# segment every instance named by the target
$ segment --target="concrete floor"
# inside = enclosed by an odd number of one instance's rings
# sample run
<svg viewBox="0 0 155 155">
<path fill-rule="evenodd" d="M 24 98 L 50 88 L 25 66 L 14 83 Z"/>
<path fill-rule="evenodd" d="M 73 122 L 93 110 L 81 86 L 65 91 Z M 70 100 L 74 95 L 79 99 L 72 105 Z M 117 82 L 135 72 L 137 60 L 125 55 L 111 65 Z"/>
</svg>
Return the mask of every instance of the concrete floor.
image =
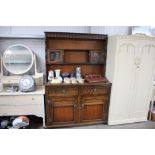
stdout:
<svg viewBox="0 0 155 155">
<path fill-rule="evenodd" d="M 96 125 L 85 126 L 75 127 L 71 127 L 67 129 L 155 129 L 155 122 L 149 121 L 146 122 L 134 123 L 119 125 L 115 125 L 111 126 L 102 124 Z"/>
<path fill-rule="evenodd" d="M 56 128 L 59 129 L 155 129 L 155 120 L 154 122 L 152 121 L 145 121 L 147 122 L 132 123 L 128 124 L 116 125 L 111 125 L 111 126 L 104 124 L 92 125 L 82 126 L 72 127 Z M 29 116 L 30 122 L 30 126 L 27 128 L 32 129 L 43 129 L 43 125 L 42 118 L 41 118 L 34 116 Z"/>
<path fill-rule="evenodd" d="M 155 120 L 154 122 L 152 121 L 146 121 L 146 122 L 130 123 L 130 124 L 114 125 L 109 126 L 109 125 L 104 124 L 92 125 L 84 126 L 70 127 L 56 128 L 59 129 L 155 129 Z M 29 118 L 31 119 L 31 124 L 30 128 L 33 129 L 43 129 L 42 122 L 42 118 L 34 117 Z"/>
</svg>

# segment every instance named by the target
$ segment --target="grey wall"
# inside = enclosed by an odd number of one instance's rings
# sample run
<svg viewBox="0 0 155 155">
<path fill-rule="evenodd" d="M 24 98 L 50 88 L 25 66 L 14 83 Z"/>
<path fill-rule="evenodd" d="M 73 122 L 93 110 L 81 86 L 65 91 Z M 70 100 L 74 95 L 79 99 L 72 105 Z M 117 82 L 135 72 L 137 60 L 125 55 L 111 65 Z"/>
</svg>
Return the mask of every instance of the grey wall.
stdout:
<svg viewBox="0 0 155 155">
<path fill-rule="evenodd" d="M 91 33 L 104 34 L 108 34 L 109 36 L 114 35 L 124 35 L 131 34 L 131 27 L 125 26 L 92 26 L 90 27 L 90 31 Z"/>
<path fill-rule="evenodd" d="M 33 37 L 38 38 L 44 38 L 44 32 L 48 31 L 61 32 L 69 32 L 86 33 L 90 33 L 90 27 L 88 26 L 1 26 L 0 29 L 0 36 L 4 36 L 19 37 L 17 36 L 31 38 Z"/>
<path fill-rule="evenodd" d="M 120 26 L 95 26 L 54 26 L 48 27 L 42 26 L 44 27 L 38 26 L 28 26 L 30 27 L 22 26 L 13 26 L 15 27 L 7 26 L 4 26 L 0 27 L 0 54 L 1 56 L 8 46 L 15 44 L 22 44 L 26 45 L 32 49 L 35 52 L 37 56 L 37 62 L 38 66 L 37 67 L 39 72 L 44 72 L 45 75 L 45 50 L 44 31 L 64 32 L 68 32 L 87 33 L 95 33 L 100 34 L 117 35 L 115 34 L 125 35 L 130 34 L 130 27 Z"/>
</svg>

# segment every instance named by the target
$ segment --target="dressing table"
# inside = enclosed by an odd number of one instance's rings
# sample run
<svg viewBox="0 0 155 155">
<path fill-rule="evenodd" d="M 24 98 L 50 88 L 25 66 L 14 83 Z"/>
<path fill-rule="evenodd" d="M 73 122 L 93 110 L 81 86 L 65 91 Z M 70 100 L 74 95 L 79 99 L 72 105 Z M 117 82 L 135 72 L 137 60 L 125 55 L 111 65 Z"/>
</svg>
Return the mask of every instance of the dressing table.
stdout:
<svg viewBox="0 0 155 155">
<path fill-rule="evenodd" d="M 36 61 L 36 57 L 34 53 L 33 53 L 31 49 L 24 45 L 18 44 L 19 45 L 14 45 L 7 48 L 3 55 L 3 58 L 1 55 L 1 68 L 0 79 L 3 84 L 3 89 L 0 93 L 0 116 L 4 116 L 23 115 L 33 115 L 44 118 L 43 119 L 43 126 L 45 126 L 44 104 L 44 99 L 45 89 L 43 85 L 43 73 L 39 73 L 37 72 Z M 28 72 L 33 66 L 35 74 L 31 76 L 34 78 L 36 85 L 36 90 L 31 92 L 22 92 L 18 90 L 18 85 L 19 81 L 22 76 L 23 75 L 28 74 Z M 12 75 L 5 75 L 4 70 L 8 71 Z M 17 90 L 13 89 L 17 87 Z"/>
</svg>

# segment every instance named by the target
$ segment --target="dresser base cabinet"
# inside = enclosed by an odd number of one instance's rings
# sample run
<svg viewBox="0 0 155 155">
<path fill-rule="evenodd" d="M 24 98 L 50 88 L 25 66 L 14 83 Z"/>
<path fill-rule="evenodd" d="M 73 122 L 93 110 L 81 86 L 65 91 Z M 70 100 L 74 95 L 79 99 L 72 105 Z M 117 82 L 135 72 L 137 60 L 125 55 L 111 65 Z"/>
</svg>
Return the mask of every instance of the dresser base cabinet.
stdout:
<svg viewBox="0 0 155 155">
<path fill-rule="evenodd" d="M 52 128 L 53 127 L 58 127 L 73 126 L 90 124 L 94 124 L 107 122 L 108 111 L 109 105 L 109 100 L 111 85 L 109 82 L 108 84 L 94 85 L 84 86 L 86 85 L 68 85 L 64 86 L 60 85 L 47 85 L 46 88 L 46 127 Z"/>
</svg>

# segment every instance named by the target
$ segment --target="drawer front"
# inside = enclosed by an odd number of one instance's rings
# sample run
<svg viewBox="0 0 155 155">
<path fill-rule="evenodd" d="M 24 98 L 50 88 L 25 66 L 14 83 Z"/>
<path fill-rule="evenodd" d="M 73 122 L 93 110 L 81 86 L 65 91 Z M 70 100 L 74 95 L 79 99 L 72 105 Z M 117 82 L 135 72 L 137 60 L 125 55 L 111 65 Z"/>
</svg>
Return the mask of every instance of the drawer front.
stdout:
<svg viewBox="0 0 155 155">
<path fill-rule="evenodd" d="M 104 94 L 108 94 L 109 90 L 109 87 L 102 86 L 104 87 L 100 86 L 88 86 L 86 87 L 81 87 L 80 94 L 83 95 L 95 95 Z"/>
<path fill-rule="evenodd" d="M 48 89 L 48 95 L 51 96 L 67 96 L 65 95 L 71 96 L 78 95 L 78 88 L 70 87 L 51 87 L 46 89 Z"/>
<path fill-rule="evenodd" d="M 4 116 L 19 115 L 36 115 L 40 117 L 44 116 L 43 115 L 42 105 L 38 104 L 39 105 L 34 105 L 34 104 L 32 105 L 0 105 L 0 116 Z"/>
<path fill-rule="evenodd" d="M 22 96 L 17 95 L 13 96 L 0 96 L 0 116 L 4 116 L 19 115 L 35 115 L 41 117 L 43 117 L 43 107 L 42 103 L 43 99 L 43 95 L 26 95 Z"/>
<path fill-rule="evenodd" d="M 18 96 L 0 96 L 0 106 L 1 106 L 5 105 L 3 106 L 12 105 L 12 106 L 15 105 L 13 106 L 20 105 L 29 105 L 36 104 L 40 104 L 42 103 L 42 99 L 43 99 L 42 95 L 27 95 L 21 96 L 22 95 Z"/>
<path fill-rule="evenodd" d="M 5 84 L 12 84 L 20 82 L 19 81 L 19 79 L 15 79 L 11 78 L 12 79 L 4 79 L 6 78 L 2 79 L 2 82 Z"/>
</svg>

